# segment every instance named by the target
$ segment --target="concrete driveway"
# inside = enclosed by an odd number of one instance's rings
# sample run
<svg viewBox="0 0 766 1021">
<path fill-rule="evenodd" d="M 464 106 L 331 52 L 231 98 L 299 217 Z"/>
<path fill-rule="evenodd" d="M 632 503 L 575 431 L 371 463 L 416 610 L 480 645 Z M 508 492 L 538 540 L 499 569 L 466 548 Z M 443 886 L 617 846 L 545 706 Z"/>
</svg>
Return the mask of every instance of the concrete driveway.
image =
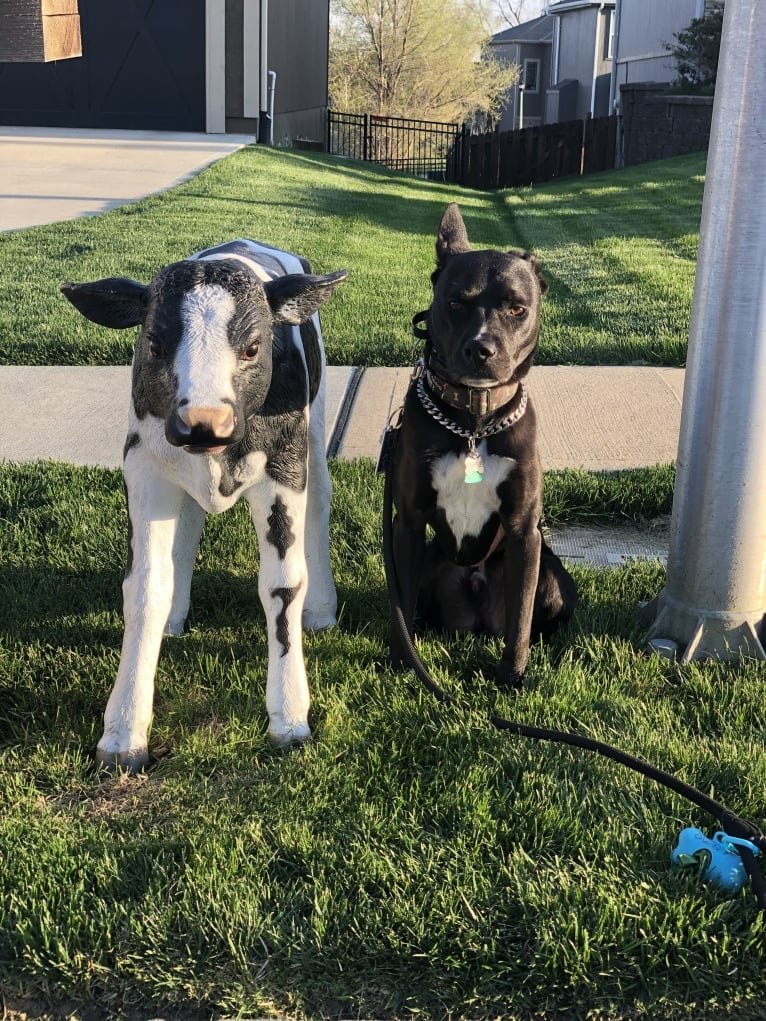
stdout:
<svg viewBox="0 0 766 1021">
<path fill-rule="evenodd" d="M 255 141 L 254 136 L 163 132 L 22 127 L 0 127 L 0 232 L 89 216 L 175 186 L 217 160 Z"/>
</svg>

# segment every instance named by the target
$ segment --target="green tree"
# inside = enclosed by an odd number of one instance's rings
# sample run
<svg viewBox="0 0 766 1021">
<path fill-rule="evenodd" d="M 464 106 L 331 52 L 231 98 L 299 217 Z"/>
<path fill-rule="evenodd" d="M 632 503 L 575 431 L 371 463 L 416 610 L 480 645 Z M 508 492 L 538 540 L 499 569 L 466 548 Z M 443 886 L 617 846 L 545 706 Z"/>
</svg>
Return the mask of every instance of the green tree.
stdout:
<svg viewBox="0 0 766 1021">
<path fill-rule="evenodd" d="M 518 69 L 482 55 L 492 0 L 333 0 L 331 7 L 329 86 L 331 106 L 340 110 L 458 122 L 474 115 L 496 115 L 503 96 L 518 78 Z"/>
<path fill-rule="evenodd" d="M 676 42 L 666 46 L 676 60 L 678 76 L 675 84 L 681 87 L 696 90 L 709 90 L 715 86 L 720 48 L 723 16 L 723 2 L 713 4 L 703 17 L 692 20 L 688 28 L 674 35 Z"/>
</svg>

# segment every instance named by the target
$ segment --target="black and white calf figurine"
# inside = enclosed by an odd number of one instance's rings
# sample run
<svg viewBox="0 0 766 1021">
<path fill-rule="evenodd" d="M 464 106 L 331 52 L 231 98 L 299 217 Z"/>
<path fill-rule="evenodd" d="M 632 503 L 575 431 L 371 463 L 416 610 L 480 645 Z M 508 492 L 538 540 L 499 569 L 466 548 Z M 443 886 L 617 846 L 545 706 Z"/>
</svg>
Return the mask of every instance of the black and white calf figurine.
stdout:
<svg viewBox="0 0 766 1021">
<path fill-rule="evenodd" d="M 83 316 L 112 329 L 142 326 L 134 351 L 128 433 L 123 457 L 129 519 L 128 558 L 123 587 L 125 629 L 118 675 L 104 714 L 105 728 L 96 750 L 99 765 L 137 770 L 146 765 L 155 673 L 163 633 L 179 634 L 188 614 L 193 566 L 206 514 L 227 511 L 241 496 L 247 500 L 260 543 L 259 593 L 266 615 L 268 634 L 267 706 L 270 738 L 280 745 L 307 739 L 309 694 L 302 648 L 302 627 L 325 628 L 335 623 L 336 595 L 329 564 L 329 515 L 331 488 L 325 453 L 324 416 L 325 362 L 317 310 L 347 275 L 345 270 L 323 276 L 312 275 L 305 260 L 246 239 L 198 252 L 161 270 L 147 286 L 121 277 L 60 287 Z"/>
</svg>

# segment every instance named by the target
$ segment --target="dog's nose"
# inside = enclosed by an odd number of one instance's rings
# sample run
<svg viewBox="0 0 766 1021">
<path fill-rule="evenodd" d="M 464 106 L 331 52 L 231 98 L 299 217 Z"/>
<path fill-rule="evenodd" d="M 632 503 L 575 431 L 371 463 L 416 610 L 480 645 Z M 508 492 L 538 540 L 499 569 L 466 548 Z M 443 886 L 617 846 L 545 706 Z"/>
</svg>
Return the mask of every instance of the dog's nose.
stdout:
<svg viewBox="0 0 766 1021">
<path fill-rule="evenodd" d="M 480 336 L 474 338 L 467 343 L 464 348 L 464 353 L 466 360 L 477 365 L 483 365 L 496 354 L 496 345 L 492 340 L 485 336 Z"/>
</svg>

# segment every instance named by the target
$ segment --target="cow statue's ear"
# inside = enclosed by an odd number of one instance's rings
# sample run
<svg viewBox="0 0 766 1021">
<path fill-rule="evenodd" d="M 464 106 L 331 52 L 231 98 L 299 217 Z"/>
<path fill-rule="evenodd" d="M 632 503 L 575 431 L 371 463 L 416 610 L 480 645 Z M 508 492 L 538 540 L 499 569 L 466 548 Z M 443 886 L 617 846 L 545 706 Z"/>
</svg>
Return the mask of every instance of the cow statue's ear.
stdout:
<svg viewBox="0 0 766 1021">
<path fill-rule="evenodd" d="M 331 274 L 320 276 L 305 274 L 290 274 L 273 279 L 264 285 L 264 290 L 276 324 L 299 325 L 307 321 L 332 294 L 337 287 L 348 275 L 348 270 L 344 269 Z"/>
<path fill-rule="evenodd" d="M 149 288 L 133 280 L 125 278 L 108 278 L 98 281 L 82 283 L 64 283 L 60 285 L 60 290 L 71 303 L 88 319 L 100 325 L 116 329 L 127 328 L 144 323 Z"/>
</svg>

